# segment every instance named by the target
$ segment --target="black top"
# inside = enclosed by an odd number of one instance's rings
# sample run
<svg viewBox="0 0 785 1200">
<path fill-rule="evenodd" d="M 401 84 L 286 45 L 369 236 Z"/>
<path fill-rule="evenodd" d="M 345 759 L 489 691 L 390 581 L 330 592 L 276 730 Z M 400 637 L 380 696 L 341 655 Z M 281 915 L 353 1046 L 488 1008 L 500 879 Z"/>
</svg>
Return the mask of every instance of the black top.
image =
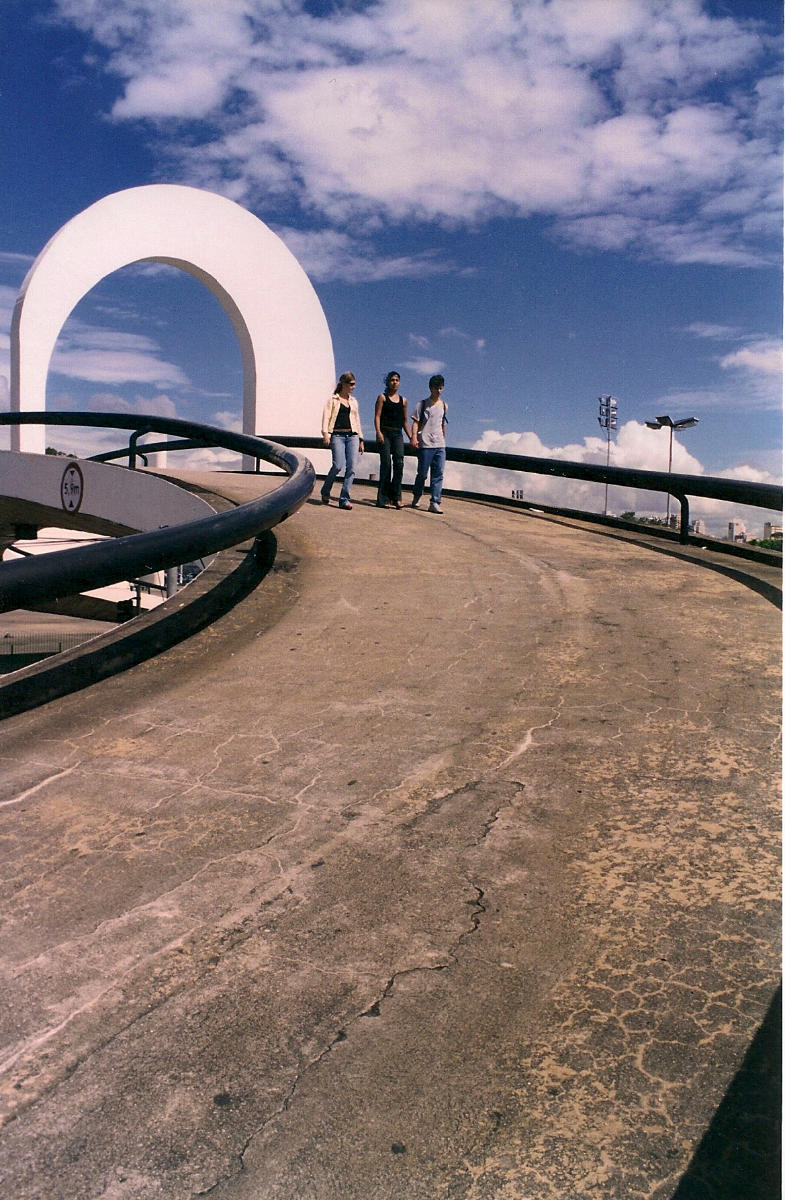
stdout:
<svg viewBox="0 0 785 1200">
<path fill-rule="evenodd" d="M 351 427 L 350 416 L 350 410 L 349 405 L 341 402 L 335 421 L 333 428 L 333 433 L 349 433 L 353 432 Z"/>
<path fill-rule="evenodd" d="M 403 401 L 399 398 L 396 402 L 386 395 L 384 397 L 380 418 L 380 428 L 384 429 L 399 430 L 403 428 L 404 420 Z"/>
</svg>

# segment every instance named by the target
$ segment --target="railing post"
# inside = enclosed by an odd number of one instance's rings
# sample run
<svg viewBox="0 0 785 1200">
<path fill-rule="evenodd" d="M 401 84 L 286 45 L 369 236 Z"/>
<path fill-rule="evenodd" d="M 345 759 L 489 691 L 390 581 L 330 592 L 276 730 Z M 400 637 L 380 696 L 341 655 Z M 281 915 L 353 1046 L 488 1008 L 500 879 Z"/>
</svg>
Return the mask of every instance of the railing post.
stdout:
<svg viewBox="0 0 785 1200">
<path fill-rule="evenodd" d="M 680 533 L 679 540 L 681 545 L 687 545 L 689 538 L 689 499 L 684 493 L 677 496 L 681 506 L 680 529 Z"/>
<path fill-rule="evenodd" d="M 137 444 L 139 437 L 146 435 L 150 430 L 146 428 L 140 428 L 133 432 L 129 440 L 128 463 L 128 468 L 133 471 L 136 467 L 136 460 L 138 455 L 143 461 L 144 466 L 148 466 L 148 461 L 146 456 L 142 452 L 137 450 Z"/>
</svg>

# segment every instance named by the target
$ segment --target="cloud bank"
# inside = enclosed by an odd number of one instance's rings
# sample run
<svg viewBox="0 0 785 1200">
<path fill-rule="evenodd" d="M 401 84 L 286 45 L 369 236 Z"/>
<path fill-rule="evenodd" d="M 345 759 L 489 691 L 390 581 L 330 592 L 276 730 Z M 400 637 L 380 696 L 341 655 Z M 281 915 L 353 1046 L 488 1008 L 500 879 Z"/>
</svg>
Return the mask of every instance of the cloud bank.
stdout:
<svg viewBox="0 0 785 1200">
<path fill-rule="evenodd" d="M 301 246 L 319 278 L 319 263 L 343 262 L 348 279 L 434 272 L 438 267 L 429 257 L 368 263 L 368 255 L 353 251 L 384 222 L 476 225 L 493 216 L 542 217 L 557 237 L 577 248 L 628 251 L 657 261 L 749 266 L 777 260 L 780 225 L 781 79 L 776 44 L 752 21 L 741 16 L 711 16 L 699 0 L 378 0 L 373 4 L 297 0 L 55 0 L 60 18 L 77 26 L 99 45 L 119 92 L 110 114 L 115 121 L 146 121 L 180 178 L 283 215 L 298 206 Z"/>
<path fill-rule="evenodd" d="M 602 513 L 604 506 L 604 485 L 577 480 L 450 463 L 446 483 L 451 487 L 509 496 L 516 490 L 522 490 L 527 500 L 536 504 Z M 501 432 L 489 429 L 472 445 L 473 449 L 602 465 L 606 464 L 607 444 L 603 436 L 585 437 L 582 442 L 548 448 L 534 432 Z M 658 471 L 668 471 L 668 438 L 665 431 L 654 431 L 635 420 L 622 424 L 611 446 L 610 466 Z M 690 515 L 704 519 L 711 535 L 724 537 L 729 519 L 735 516 L 745 521 L 749 530 L 759 536 L 765 519 L 781 520 L 780 514 L 769 514 L 763 510 L 694 496 L 690 501 Z M 611 486 L 608 493 L 608 511 L 617 515 L 626 510 L 644 515 L 665 515 L 666 494 Z M 675 473 L 703 475 L 704 467 L 675 435 L 673 441 L 672 469 Z M 719 472 L 719 476 L 769 483 L 780 483 L 782 478 L 746 465 Z M 678 512 L 677 502 L 671 501 L 671 512 Z"/>
<path fill-rule="evenodd" d="M 101 329 L 72 318 L 61 334 L 52 357 L 50 370 L 55 374 L 94 383 L 117 385 L 128 383 L 147 384 L 160 388 L 187 386 L 188 381 L 180 367 L 161 358 L 157 344 L 147 336 Z"/>
</svg>

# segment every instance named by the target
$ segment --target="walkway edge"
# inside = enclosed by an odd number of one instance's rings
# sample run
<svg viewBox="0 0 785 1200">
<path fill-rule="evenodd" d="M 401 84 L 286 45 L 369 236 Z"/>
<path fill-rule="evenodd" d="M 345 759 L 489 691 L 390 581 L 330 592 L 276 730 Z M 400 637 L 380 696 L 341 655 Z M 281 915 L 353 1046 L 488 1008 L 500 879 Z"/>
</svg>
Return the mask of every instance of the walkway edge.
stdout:
<svg viewBox="0 0 785 1200">
<path fill-rule="evenodd" d="M 275 535 L 267 531 L 251 542 L 220 552 L 196 579 L 157 607 L 108 632 L 99 635 L 75 648 L 9 674 L 0 684 L 0 721 L 56 699 L 78 691 L 152 657 L 187 638 L 225 613 L 259 584 L 274 565 L 278 544 Z"/>
</svg>

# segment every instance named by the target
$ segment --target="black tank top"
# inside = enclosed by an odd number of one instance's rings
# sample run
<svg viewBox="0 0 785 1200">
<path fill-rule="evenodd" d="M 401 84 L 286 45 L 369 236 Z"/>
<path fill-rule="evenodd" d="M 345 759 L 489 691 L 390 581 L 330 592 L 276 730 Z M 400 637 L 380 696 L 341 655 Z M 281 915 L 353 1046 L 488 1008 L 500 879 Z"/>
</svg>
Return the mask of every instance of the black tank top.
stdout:
<svg viewBox="0 0 785 1200">
<path fill-rule="evenodd" d="M 398 430 L 403 428 L 403 403 L 401 399 L 393 401 L 385 394 L 383 402 L 380 420 L 380 428 L 385 429 Z"/>
<path fill-rule="evenodd" d="M 333 428 L 333 432 L 338 433 L 351 433 L 350 406 L 341 401 L 339 409 Z"/>
</svg>

